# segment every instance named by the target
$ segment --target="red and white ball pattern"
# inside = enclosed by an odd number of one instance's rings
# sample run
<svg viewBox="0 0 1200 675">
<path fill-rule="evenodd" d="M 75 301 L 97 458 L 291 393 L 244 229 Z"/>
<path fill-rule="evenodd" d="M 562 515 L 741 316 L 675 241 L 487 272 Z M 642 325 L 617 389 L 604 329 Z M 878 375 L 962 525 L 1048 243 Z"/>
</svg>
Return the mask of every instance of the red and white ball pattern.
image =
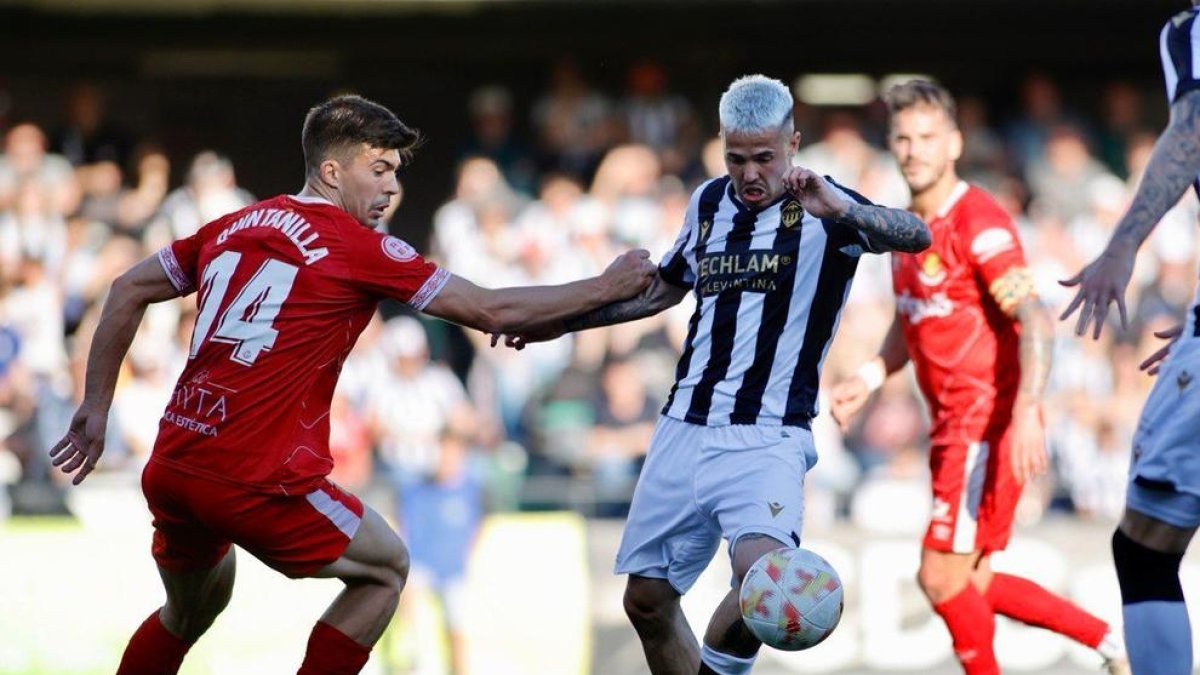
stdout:
<svg viewBox="0 0 1200 675">
<path fill-rule="evenodd" d="M 764 555 L 750 568 L 741 585 L 739 596 L 742 617 L 749 630 L 765 644 L 781 650 L 794 651 L 810 648 L 827 638 L 838 624 L 843 610 L 843 589 L 838 574 L 824 558 L 808 550 L 798 548 L 776 550 Z"/>
</svg>

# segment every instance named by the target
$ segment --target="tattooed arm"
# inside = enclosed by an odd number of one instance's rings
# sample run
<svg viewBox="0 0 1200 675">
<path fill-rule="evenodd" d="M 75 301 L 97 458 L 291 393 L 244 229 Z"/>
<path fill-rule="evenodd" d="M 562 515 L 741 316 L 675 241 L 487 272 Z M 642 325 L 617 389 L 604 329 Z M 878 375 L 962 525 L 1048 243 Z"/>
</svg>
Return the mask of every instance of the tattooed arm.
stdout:
<svg viewBox="0 0 1200 675">
<path fill-rule="evenodd" d="M 1098 339 L 1112 302 L 1116 301 L 1122 328 L 1128 324 L 1124 295 L 1131 276 L 1135 257 L 1140 246 L 1165 213 L 1177 203 L 1189 184 L 1196 180 L 1200 169 L 1200 90 L 1193 90 L 1183 95 L 1172 105 L 1170 122 L 1156 143 L 1132 203 L 1120 220 L 1107 246 L 1100 256 L 1072 278 L 1061 282 L 1065 287 L 1079 286 L 1078 292 L 1059 319 L 1066 319 L 1079 308 L 1079 315 L 1075 331 L 1077 335 L 1086 334 L 1089 323 L 1094 323 L 1093 338 Z"/>
<path fill-rule="evenodd" d="M 905 210 L 873 205 L 865 205 L 852 202 L 849 207 L 839 220 L 863 232 L 876 247 L 882 246 L 887 250 L 915 253 L 928 248 L 931 242 L 931 235 L 926 223 L 914 214 Z"/>
<path fill-rule="evenodd" d="M 1020 324 L 1019 351 L 1020 380 L 1016 399 L 1013 404 L 1010 460 L 1014 476 L 1023 482 L 1045 471 L 1048 466 L 1045 444 L 1045 425 L 1042 408 L 1043 396 L 1050 370 L 1054 337 L 1052 319 L 1035 294 L 1032 271 L 1023 264 L 1015 264 L 989 284 L 988 289 L 1000 310 Z"/>
<path fill-rule="evenodd" d="M 905 210 L 856 203 L 841 196 L 820 176 L 809 169 L 794 166 L 787 170 L 783 177 L 783 184 L 801 203 L 808 212 L 819 218 L 832 218 L 862 232 L 871 243 L 876 251 L 889 250 L 908 252 L 918 252 L 927 248 L 931 242 L 931 235 L 927 226 L 919 217 Z"/>
<path fill-rule="evenodd" d="M 1200 89 L 1184 94 L 1171 108 L 1169 124 L 1156 143 L 1132 203 L 1113 233 L 1110 248 L 1114 244 L 1137 249 L 1167 211 L 1175 205 L 1200 172 Z"/>
<path fill-rule="evenodd" d="M 679 303 L 689 291 L 664 281 L 657 273 L 643 292 L 629 299 L 608 304 L 591 311 L 559 321 L 546 324 L 533 331 L 505 336 L 505 345 L 522 350 L 526 344 L 554 339 L 565 333 L 618 324 L 651 316 Z M 496 346 L 500 335 L 493 335 L 492 344 Z"/>
<path fill-rule="evenodd" d="M 656 314 L 679 303 L 688 291 L 664 281 L 660 276 L 656 275 L 647 289 L 633 298 L 609 304 L 598 309 L 566 320 L 563 325 L 567 331 L 577 331 L 631 321 Z"/>
</svg>

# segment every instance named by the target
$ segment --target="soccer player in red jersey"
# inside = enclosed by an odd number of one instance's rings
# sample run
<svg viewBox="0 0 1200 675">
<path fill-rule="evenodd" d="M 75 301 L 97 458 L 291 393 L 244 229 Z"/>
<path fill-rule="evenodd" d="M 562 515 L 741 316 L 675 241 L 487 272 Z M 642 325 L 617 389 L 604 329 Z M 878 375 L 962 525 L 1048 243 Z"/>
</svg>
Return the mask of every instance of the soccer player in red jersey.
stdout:
<svg viewBox="0 0 1200 675">
<path fill-rule="evenodd" d="M 305 118 L 302 136 L 306 167 L 305 186 L 299 194 L 274 197 L 218 219 L 133 266 L 113 282 L 89 351 L 84 397 L 65 437 L 52 448 L 53 463 L 80 483 L 92 472 L 104 449 L 105 428 L 119 368 L 148 304 L 197 292 L 198 313 L 188 361 L 160 423 L 160 431 L 141 482 L 155 525 L 152 550 L 166 590 L 166 604 L 152 613 L 130 639 L 118 675 L 159 675 L 177 672 L 188 649 L 209 627 L 231 598 L 235 569 L 233 542 L 283 574 L 293 577 L 338 577 L 346 586 L 312 630 L 300 675 L 359 673 L 394 612 L 408 572 L 408 554 L 400 538 L 376 512 L 330 482 L 329 409 L 341 365 L 382 298 L 391 297 L 432 315 L 487 332 L 520 331 L 551 317 L 564 318 L 630 297 L 647 287 L 657 270 L 644 250 L 623 254 L 600 276 L 559 286 L 485 290 L 427 261 L 402 240 L 378 232 L 390 201 L 398 192 L 396 173 L 420 139 L 387 108 L 357 96 L 341 96 L 315 106 Z"/>
<path fill-rule="evenodd" d="M 1050 366 L 1053 322 L 1037 299 L 1014 223 L 989 194 L 959 179 L 954 166 L 963 149 L 952 96 L 932 82 L 914 80 L 891 89 L 886 98 L 891 114 L 889 143 L 912 193 L 912 210 L 929 224 L 934 240 L 929 249 L 917 254 L 893 253 L 893 282 L 898 310 L 878 355 L 833 389 L 831 412 L 844 427 L 884 379 L 911 360 L 932 418 L 930 461 L 934 499 L 931 520 L 924 538 L 918 583 L 951 632 L 955 653 L 967 674 L 999 673 L 993 647 L 996 613 L 1053 630 L 1099 650 L 1110 672 L 1128 672 L 1123 649 L 1107 623 L 1027 579 L 991 570 L 990 554 L 1006 547 L 1023 482 L 1047 468 L 1041 400 Z"/>
</svg>

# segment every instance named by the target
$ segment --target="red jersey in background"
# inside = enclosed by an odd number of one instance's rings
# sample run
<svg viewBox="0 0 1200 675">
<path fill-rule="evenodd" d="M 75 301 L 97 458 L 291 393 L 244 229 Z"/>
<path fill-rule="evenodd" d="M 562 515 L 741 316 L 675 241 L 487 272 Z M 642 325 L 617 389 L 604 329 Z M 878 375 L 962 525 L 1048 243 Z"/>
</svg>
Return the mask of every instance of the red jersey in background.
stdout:
<svg viewBox="0 0 1200 675">
<path fill-rule="evenodd" d="M 960 182 L 945 205 L 929 223 L 933 242 L 927 250 L 916 254 L 893 253 L 893 283 L 902 327 L 920 387 L 929 404 L 933 426 L 930 434 L 935 443 L 961 434 L 978 441 L 986 431 L 997 432 L 1008 426 L 1020 376 L 1018 352 L 1019 325 L 1001 310 L 989 289 L 1010 269 L 1026 265 L 1015 224 L 991 196 L 979 188 Z"/>
</svg>

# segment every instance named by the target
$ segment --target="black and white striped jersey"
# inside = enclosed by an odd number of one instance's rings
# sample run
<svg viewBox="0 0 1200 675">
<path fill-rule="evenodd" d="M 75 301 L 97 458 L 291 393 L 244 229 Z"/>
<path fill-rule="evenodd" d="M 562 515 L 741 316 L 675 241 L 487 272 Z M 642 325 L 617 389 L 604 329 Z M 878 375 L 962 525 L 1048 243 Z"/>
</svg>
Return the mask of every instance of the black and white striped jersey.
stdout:
<svg viewBox="0 0 1200 675">
<path fill-rule="evenodd" d="M 692 196 L 681 233 L 660 264 L 659 274 L 667 282 L 693 290 L 697 302 L 664 415 L 700 425 L 754 424 L 807 426 L 815 413 L 820 368 L 832 338 L 860 256 L 876 249 L 857 228 L 811 216 L 789 194 L 757 212 L 744 207 L 735 195 L 729 176 L 705 182 Z M 868 205 L 870 201 L 826 178 L 831 185 L 847 197 Z"/>
<path fill-rule="evenodd" d="M 1193 7 L 1176 15 L 1167 21 L 1160 33 L 1159 39 L 1160 53 L 1168 100 L 1172 106 L 1180 97 L 1189 92 L 1200 88 L 1200 21 L 1196 20 L 1200 12 L 1200 7 Z M 1200 176 L 1193 180 L 1193 188 L 1200 197 Z"/>
</svg>

